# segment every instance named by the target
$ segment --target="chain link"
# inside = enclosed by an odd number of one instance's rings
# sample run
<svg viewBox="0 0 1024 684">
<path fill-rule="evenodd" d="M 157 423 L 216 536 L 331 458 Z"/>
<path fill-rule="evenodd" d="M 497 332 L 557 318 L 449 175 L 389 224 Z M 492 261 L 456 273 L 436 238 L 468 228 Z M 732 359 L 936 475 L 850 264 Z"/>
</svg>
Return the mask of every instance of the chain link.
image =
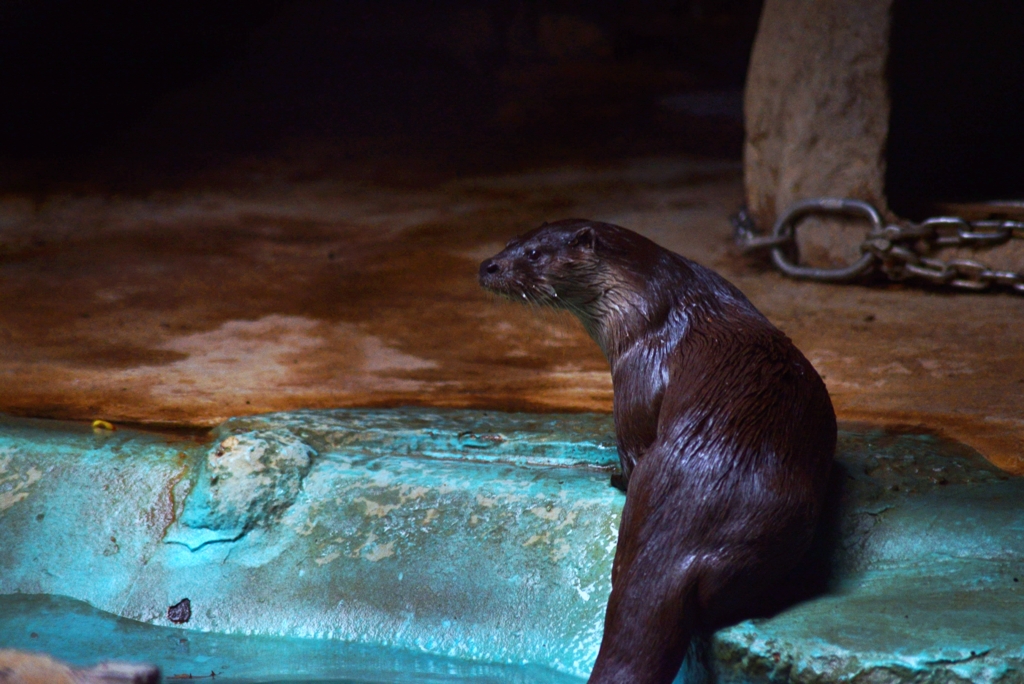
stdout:
<svg viewBox="0 0 1024 684">
<path fill-rule="evenodd" d="M 979 291 L 1000 287 L 1024 295 L 1024 272 L 994 270 L 975 260 L 955 258 L 944 261 L 930 256 L 936 250 L 954 247 L 990 248 L 1017 239 L 1024 239 L 1024 222 L 998 219 L 972 221 L 948 216 L 930 218 L 920 223 L 887 224 L 871 204 L 860 200 L 832 198 L 818 198 L 795 203 L 777 220 L 770 235 L 759 234 L 748 212 L 744 208 L 731 218 L 737 243 L 744 253 L 771 251 L 772 261 L 779 270 L 792 277 L 827 282 L 849 282 L 880 271 L 893 281 L 915 279 L 958 289 Z M 800 265 L 797 258 L 796 227 L 805 219 L 813 215 L 854 217 L 866 220 L 870 227 L 860 247 L 861 257 L 850 265 L 834 268 L 818 268 Z"/>
</svg>

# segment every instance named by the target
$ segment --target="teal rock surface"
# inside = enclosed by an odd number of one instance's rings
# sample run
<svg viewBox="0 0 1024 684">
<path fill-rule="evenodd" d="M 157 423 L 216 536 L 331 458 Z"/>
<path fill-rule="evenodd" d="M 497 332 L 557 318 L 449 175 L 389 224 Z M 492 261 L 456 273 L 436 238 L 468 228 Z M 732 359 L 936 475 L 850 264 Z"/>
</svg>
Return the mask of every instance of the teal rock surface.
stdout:
<svg viewBox="0 0 1024 684">
<path fill-rule="evenodd" d="M 832 582 L 825 594 L 799 604 L 768 620 L 752 620 L 718 633 L 714 649 L 725 681 L 824 683 L 829 682 L 864 682 L 950 684 L 1024 682 L 1024 480 L 1001 473 L 968 447 L 921 434 L 887 434 L 878 430 L 841 430 L 838 458 L 843 482 L 836 542 L 831 554 Z"/>
<path fill-rule="evenodd" d="M 603 415 L 538 415 L 419 409 L 297 412 L 233 419 L 218 427 L 207 443 L 123 430 L 97 433 L 68 423 L 0 420 L 0 595 L 0 646 L 45 650 L 83 666 L 114 656 L 156 662 L 169 675 L 211 664 L 220 681 L 322 680 L 345 681 L 582 681 L 598 652 L 623 495 L 607 483 L 617 459 L 611 418 Z M 840 432 L 836 508 L 823 558 L 831 573 L 827 591 L 769 618 L 748 621 L 717 633 L 713 647 L 720 682 L 1024 682 L 1024 481 L 1001 473 L 968 448 L 929 435 L 888 433 L 855 425 Z M 185 597 L 192 603 L 190 622 L 176 626 L 166 610 Z M 192 660 L 167 646 L 182 641 L 207 660 Z M 244 655 L 262 647 L 268 655 L 263 661 Z M 43 637 L 63 630 L 64 640 Z"/>
</svg>

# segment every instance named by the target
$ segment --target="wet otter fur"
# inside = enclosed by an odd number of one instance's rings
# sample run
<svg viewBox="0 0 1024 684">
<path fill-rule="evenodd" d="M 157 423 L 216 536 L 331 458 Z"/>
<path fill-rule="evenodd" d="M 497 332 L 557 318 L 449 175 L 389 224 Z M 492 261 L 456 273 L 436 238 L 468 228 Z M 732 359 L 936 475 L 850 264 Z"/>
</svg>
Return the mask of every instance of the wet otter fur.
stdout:
<svg viewBox="0 0 1024 684">
<path fill-rule="evenodd" d="M 626 499 L 620 527 L 602 643 L 589 682 L 633 684 L 672 683 L 691 647 L 718 629 L 775 608 L 783 585 L 809 548 L 824 502 L 836 444 L 836 418 L 825 385 L 806 358 L 730 283 L 711 270 L 669 251 L 624 227 L 573 218 L 545 225 L 511 241 L 502 252 L 480 264 L 479 279 L 483 288 L 511 298 L 566 310 L 575 314 L 611 364 L 616 432 Z"/>
</svg>

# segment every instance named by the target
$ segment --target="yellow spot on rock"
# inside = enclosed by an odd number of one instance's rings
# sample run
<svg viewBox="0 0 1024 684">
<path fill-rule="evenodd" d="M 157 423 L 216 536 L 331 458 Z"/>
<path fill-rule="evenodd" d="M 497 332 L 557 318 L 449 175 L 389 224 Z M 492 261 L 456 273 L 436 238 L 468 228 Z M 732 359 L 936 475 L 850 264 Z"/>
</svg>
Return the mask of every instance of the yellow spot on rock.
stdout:
<svg viewBox="0 0 1024 684">
<path fill-rule="evenodd" d="M 562 522 L 557 525 L 555 529 L 559 530 L 567 526 L 572 524 L 576 521 L 577 515 L 577 511 L 570 511 Z"/>
<path fill-rule="evenodd" d="M 326 556 L 314 560 L 318 566 L 322 566 L 327 564 L 335 560 L 341 556 L 341 551 L 336 551 L 331 553 Z"/>
<path fill-rule="evenodd" d="M 363 549 L 374 544 L 377 538 L 375 533 L 371 532 L 364 543 L 355 548 L 350 554 L 351 557 L 356 558 L 360 556 Z"/>
<path fill-rule="evenodd" d="M 530 509 L 531 513 L 545 520 L 554 521 L 558 520 L 562 511 L 562 509 L 558 507 L 553 507 L 549 510 L 541 505 Z"/>
<path fill-rule="evenodd" d="M 547 541 L 548 536 L 547 532 L 543 534 L 540 534 L 531 536 L 527 541 L 523 543 L 523 547 L 529 547 L 543 541 Z"/>
<path fill-rule="evenodd" d="M 438 509 L 434 508 L 430 508 L 427 512 L 424 518 L 421 523 L 422 525 L 426 525 L 438 517 L 439 513 Z"/>
<path fill-rule="evenodd" d="M 366 515 L 382 518 L 393 510 L 399 508 L 400 504 L 381 504 L 365 498 L 360 498 L 355 500 L 362 502 L 366 505 Z"/>
<path fill-rule="evenodd" d="M 403 503 L 412 500 L 418 500 L 424 497 L 430 490 L 428 487 L 420 486 L 412 487 L 403 488 L 403 491 L 400 496 L 401 496 Z"/>
<path fill-rule="evenodd" d="M 28 488 L 41 479 L 43 473 L 32 465 L 23 475 L 10 475 L 6 477 L 0 478 L 0 484 L 14 481 L 13 486 L 8 491 L 0 492 L 0 511 L 6 510 L 29 496 Z M 7 467 L 10 461 L 10 457 L 0 459 L 0 474 L 7 472 Z"/>
<path fill-rule="evenodd" d="M 564 540 L 560 540 L 557 544 L 556 548 L 551 553 L 552 560 L 556 561 L 560 561 L 568 555 L 571 550 L 571 545 Z"/>
<path fill-rule="evenodd" d="M 386 544 L 380 545 L 369 551 L 363 557 L 373 563 L 394 555 L 394 543 L 393 541 Z"/>
<path fill-rule="evenodd" d="M 28 492 L 5 492 L 0 494 L 0 511 L 4 511 L 12 506 L 28 497 Z"/>
</svg>

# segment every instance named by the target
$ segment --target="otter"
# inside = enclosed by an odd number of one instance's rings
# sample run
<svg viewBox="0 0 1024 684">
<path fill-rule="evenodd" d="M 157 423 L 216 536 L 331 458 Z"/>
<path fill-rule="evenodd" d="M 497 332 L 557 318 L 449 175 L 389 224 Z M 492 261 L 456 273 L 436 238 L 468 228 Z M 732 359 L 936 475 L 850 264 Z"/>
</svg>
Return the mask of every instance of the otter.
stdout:
<svg viewBox="0 0 1024 684">
<path fill-rule="evenodd" d="M 503 251 L 480 264 L 479 283 L 492 293 L 572 312 L 599 346 L 610 364 L 613 383 L 613 410 L 621 472 L 612 482 L 626 491 L 601 646 L 589 683 L 651 684 L 672 682 L 683 664 L 699 666 L 699 645 L 718 629 L 776 609 L 782 585 L 793 576 L 811 544 L 825 500 L 836 444 L 836 419 L 824 382 L 803 354 L 738 289 L 717 273 L 620 226 L 573 218 L 546 225 L 511 240 Z"/>
</svg>

